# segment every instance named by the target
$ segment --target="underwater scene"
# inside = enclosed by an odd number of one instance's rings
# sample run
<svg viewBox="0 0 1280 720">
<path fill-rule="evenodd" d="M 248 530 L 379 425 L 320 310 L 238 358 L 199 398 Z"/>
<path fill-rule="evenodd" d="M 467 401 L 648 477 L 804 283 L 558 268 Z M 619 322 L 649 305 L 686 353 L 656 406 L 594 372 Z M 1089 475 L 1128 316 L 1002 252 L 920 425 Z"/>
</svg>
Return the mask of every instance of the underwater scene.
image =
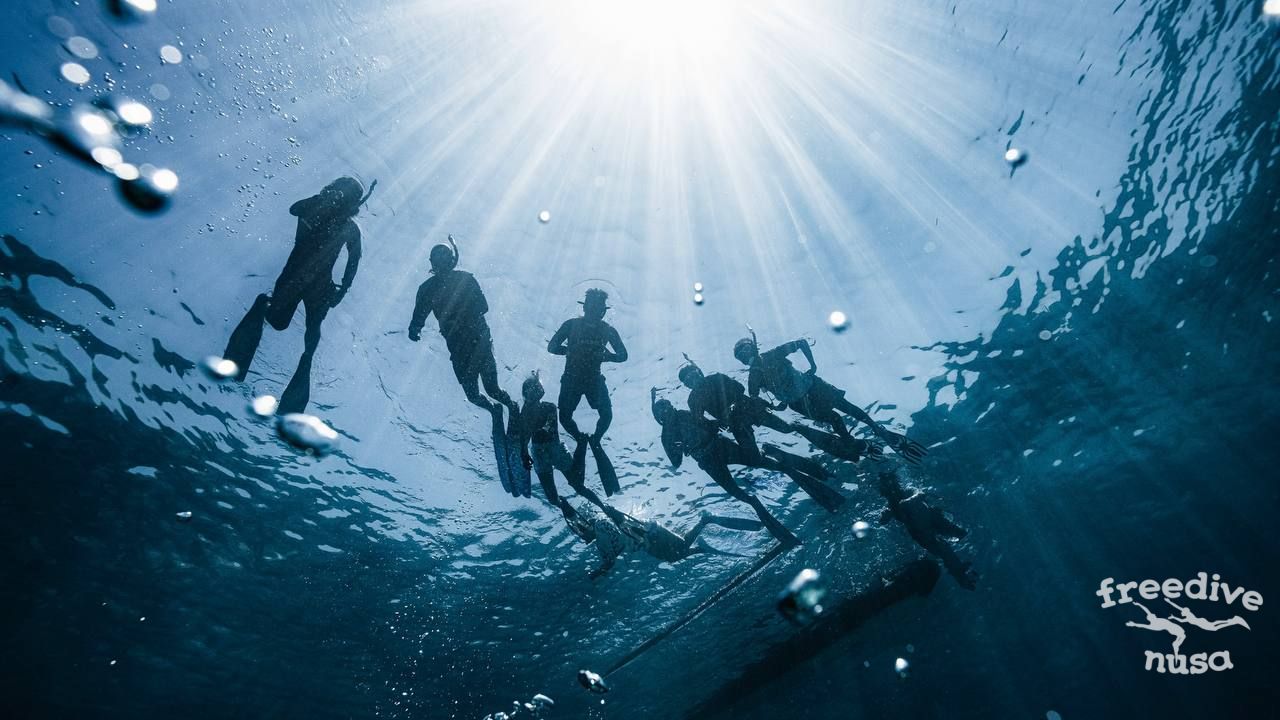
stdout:
<svg viewBox="0 0 1280 720">
<path fill-rule="evenodd" d="M 15 718 L 755 719 L 800 718 L 1263 718 L 1280 716 L 1280 470 L 1280 0 L 894 0 L 771 2 L 716 0 L 30 0 L 0 7 L 0 540 L 9 559 L 0 572 L 0 716 Z"/>
</svg>

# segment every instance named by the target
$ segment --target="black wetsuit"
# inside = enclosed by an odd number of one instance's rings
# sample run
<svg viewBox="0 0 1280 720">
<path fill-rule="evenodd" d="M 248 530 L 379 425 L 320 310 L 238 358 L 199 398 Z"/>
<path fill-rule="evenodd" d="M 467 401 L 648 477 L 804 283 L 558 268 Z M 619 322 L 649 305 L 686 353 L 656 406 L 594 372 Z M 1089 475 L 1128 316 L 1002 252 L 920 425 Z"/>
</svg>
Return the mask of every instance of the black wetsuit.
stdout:
<svg viewBox="0 0 1280 720">
<path fill-rule="evenodd" d="M 230 337 L 223 356 L 238 365 L 238 379 L 244 380 L 261 341 L 264 321 L 281 332 L 289 326 L 299 304 L 305 307 L 304 349 L 297 369 L 281 397 L 278 412 L 302 412 L 309 401 L 309 383 L 312 361 L 321 337 L 321 325 L 329 310 L 336 306 L 353 282 L 361 256 L 361 233 L 353 218 L 354 210 L 338 210 L 318 195 L 293 203 L 290 214 L 298 217 L 295 244 L 270 295 L 260 294 Z M 332 278 L 333 269 L 344 246 L 347 251 L 347 261 L 341 285 L 335 287 Z"/>
<path fill-rule="evenodd" d="M 342 291 L 350 287 L 356 273 L 361 255 L 360 230 L 348 215 L 337 215 L 328 209 L 318 195 L 294 203 L 289 212 L 299 218 L 295 238 L 295 244 L 275 284 L 265 318 L 275 330 L 286 330 L 299 304 L 304 304 L 309 324 L 313 315 L 326 315 L 332 304 L 335 290 L 332 278 L 333 269 L 343 248 L 347 248 L 347 261 L 341 285 Z"/>
<path fill-rule="evenodd" d="M 473 403 L 486 407 L 491 405 L 479 395 L 478 384 L 482 381 L 487 395 L 507 405 L 511 405 L 511 399 L 498 385 L 496 367 L 490 330 L 484 316 L 488 309 L 487 301 L 478 283 L 471 273 L 455 269 L 435 273 L 419 287 L 409 331 L 411 337 L 419 334 L 430 314 L 436 315 L 440 331 L 445 340 L 456 377 L 467 396 Z"/>
<path fill-rule="evenodd" d="M 613 361 L 619 362 L 626 361 L 627 353 L 616 330 L 605 321 L 579 317 L 565 321 L 551 340 L 551 347 L 561 349 L 566 356 L 565 370 L 561 378 L 558 406 L 561 423 L 575 437 L 581 433 L 572 416 L 584 396 L 590 407 L 599 413 L 596 435 L 603 435 L 612 421 L 611 401 L 601 368 L 611 345 L 615 351 Z"/>
<path fill-rule="evenodd" d="M 755 426 L 764 425 L 780 432 L 791 432 L 793 427 L 772 413 L 765 402 L 759 398 L 748 396 L 743 385 L 727 375 L 714 373 L 704 377 L 691 391 L 688 398 L 688 405 L 695 418 L 701 418 L 705 415 L 713 418 L 728 429 L 743 450 L 755 460 L 760 455 L 754 431 Z"/>
<path fill-rule="evenodd" d="M 908 495 L 904 493 L 885 493 L 882 488 L 882 495 L 889 505 L 880 518 L 882 525 L 892 518 L 901 522 L 912 539 L 921 547 L 942 561 L 944 566 L 963 588 L 972 589 L 976 586 L 977 577 L 970 564 L 959 557 L 947 538 L 962 539 L 968 532 L 953 521 L 940 509 L 930 505 L 922 492 L 917 490 Z"/>
</svg>

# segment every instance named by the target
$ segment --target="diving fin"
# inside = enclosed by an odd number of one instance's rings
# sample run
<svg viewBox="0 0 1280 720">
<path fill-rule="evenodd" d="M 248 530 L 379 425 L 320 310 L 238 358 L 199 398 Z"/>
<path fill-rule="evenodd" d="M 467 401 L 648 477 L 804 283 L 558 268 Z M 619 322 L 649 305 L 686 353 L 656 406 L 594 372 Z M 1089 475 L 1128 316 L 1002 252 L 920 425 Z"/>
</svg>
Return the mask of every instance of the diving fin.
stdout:
<svg viewBox="0 0 1280 720">
<path fill-rule="evenodd" d="M 500 482 L 504 490 L 513 496 L 519 497 L 520 493 L 513 488 L 509 468 L 507 434 L 503 424 L 501 406 L 497 406 L 490 411 L 492 422 L 492 438 L 496 463 Z"/>
<path fill-rule="evenodd" d="M 610 496 L 620 493 L 620 486 L 616 471 L 613 465 L 598 440 L 591 440 L 590 445 L 606 496 Z"/>
</svg>

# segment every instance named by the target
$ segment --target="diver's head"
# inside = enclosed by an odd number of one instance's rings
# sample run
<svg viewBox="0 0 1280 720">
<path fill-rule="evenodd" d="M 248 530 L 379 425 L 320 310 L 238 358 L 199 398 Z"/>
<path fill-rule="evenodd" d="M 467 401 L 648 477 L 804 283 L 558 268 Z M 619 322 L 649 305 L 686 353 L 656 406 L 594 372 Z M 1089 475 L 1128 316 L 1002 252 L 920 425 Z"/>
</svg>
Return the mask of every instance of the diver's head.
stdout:
<svg viewBox="0 0 1280 720">
<path fill-rule="evenodd" d="M 675 408 L 669 400 L 661 399 L 654 402 L 651 409 L 655 419 L 660 424 L 665 424 L 667 420 L 673 416 L 675 412 Z"/>
<path fill-rule="evenodd" d="M 904 496 L 906 493 L 896 473 L 890 472 L 882 472 L 879 476 L 879 490 L 881 494 L 887 498 L 898 498 Z"/>
<path fill-rule="evenodd" d="M 354 215 L 359 211 L 360 203 L 364 199 L 365 187 L 357 180 L 348 176 L 344 176 L 332 182 L 322 190 L 321 194 L 335 209 L 350 215 Z"/>
<path fill-rule="evenodd" d="M 431 250 L 429 258 L 430 263 L 433 273 L 444 272 L 454 269 L 457 264 L 457 254 L 451 245 L 441 244 L 437 244 Z"/>
<path fill-rule="evenodd" d="M 586 291 L 584 301 L 582 301 L 584 316 L 590 319 L 597 320 L 603 319 L 608 307 L 607 303 L 608 295 L 605 291 L 597 288 L 593 288 Z"/>
<path fill-rule="evenodd" d="M 545 394 L 545 390 L 540 380 L 538 372 L 534 371 L 522 382 L 522 396 L 527 404 L 535 403 L 541 400 Z"/>
<path fill-rule="evenodd" d="M 740 361 L 743 365 L 750 365 L 759 355 L 756 341 L 752 338 L 742 338 L 735 343 L 733 350 L 734 357 Z"/>
<path fill-rule="evenodd" d="M 690 362 L 680 369 L 678 375 L 680 382 L 691 389 L 697 386 L 704 378 L 704 374 L 696 364 Z"/>
</svg>

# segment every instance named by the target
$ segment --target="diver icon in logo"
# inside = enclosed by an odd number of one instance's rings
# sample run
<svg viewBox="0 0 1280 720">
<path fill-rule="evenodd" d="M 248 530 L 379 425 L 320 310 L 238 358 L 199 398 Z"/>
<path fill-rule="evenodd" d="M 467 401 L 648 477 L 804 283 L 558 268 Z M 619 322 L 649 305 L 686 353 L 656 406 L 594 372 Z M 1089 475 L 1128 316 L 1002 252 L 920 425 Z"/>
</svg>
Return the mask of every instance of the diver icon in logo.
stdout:
<svg viewBox="0 0 1280 720">
<path fill-rule="evenodd" d="M 1156 631 L 1162 631 L 1170 633 L 1174 637 L 1173 644 L 1174 655 L 1180 655 L 1179 649 L 1186 638 L 1186 633 L 1184 629 L 1170 618 L 1165 618 L 1157 616 L 1144 606 L 1135 600 L 1134 604 L 1146 614 L 1146 625 L 1130 621 L 1125 623 L 1126 627 L 1131 627 Z"/>
<path fill-rule="evenodd" d="M 1179 617 L 1170 616 L 1170 620 L 1184 624 L 1191 625 L 1207 631 L 1216 631 L 1234 625 L 1239 625 L 1247 629 L 1251 630 L 1250 626 L 1242 617 L 1237 615 L 1225 620 L 1212 621 L 1196 616 L 1189 608 L 1180 606 L 1165 598 L 1165 602 L 1181 612 Z"/>
</svg>

